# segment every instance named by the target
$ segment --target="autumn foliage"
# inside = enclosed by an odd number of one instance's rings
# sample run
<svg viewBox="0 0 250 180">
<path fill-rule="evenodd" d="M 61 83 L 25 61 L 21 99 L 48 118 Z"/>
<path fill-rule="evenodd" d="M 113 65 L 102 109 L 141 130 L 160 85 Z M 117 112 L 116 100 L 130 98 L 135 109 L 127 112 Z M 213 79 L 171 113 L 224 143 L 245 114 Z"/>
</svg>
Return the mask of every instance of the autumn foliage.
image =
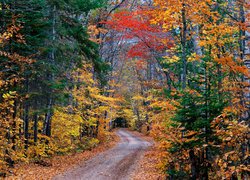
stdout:
<svg viewBox="0 0 250 180">
<path fill-rule="evenodd" d="M 155 164 L 167 179 L 249 179 L 249 121 L 250 117 L 249 106 L 249 63 L 250 43 L 249 39 L 250 7 L 248 1 L 238 0 L 227 1 L 203 0 L 170 0 L 136 1 L 125 0 L 117 1 L 63 1 L 58 2 L 43 0 L 39 3 L 32 1 L 26 6 L 26 1 L 21 0 L 17 3 L 7 2 L 1 3 L 0 61 L 0 172 L 4 177 L 15 164 L 22 161 L 40 163 L 56 154 L 65 154 L 94 148 L 100 143 L 105 143 L 109 138 L 111 129 L 117 125 L 116 119 L 123 119 L 129 128 L 151 135 L 155 140 L 158 148 L 155 158 L 161 163 Z"/>
<path fill-rule="evenodd" d="M 56 155 L 61 155 L 74 152 L 80 152 L 94 148 L 101 143 L 107 142 L 110 137 L 109 131 L 111 127 L 109 121 L 116 117 L 116 106 L 120 100 L 112 97 L 108 97 L 104 94 L 104 90 L 101 86 L 101 76 L 105 74 L 104 69 L 109 66 L 100 60 L 98 54 L 98 45 L 90 40 L 87 29 L 82 26 L 82 21 L 78 21 L 72 9 L 67 9 L 68 5 L 75 9 L 88 12 L 102 6 L 100 1 L 94 4 L 90 2 L 87 7 L 82 7 L 80 2 L 77 4 L 65 1 L 64 5 L 45 1 L 20 1 L 16 2 L 8 1 L 0 3 L 0 20 L 1 18 L 0 33 L 0 176 L 3 177 L 11 174 L 13 167 L 17 164 L 22 162 L 39 164 L 43 166 L 47 166 L 51 165 L 50 158 Z M 66 12 L 71 12 L 70 19 L 64 16 Z M 107 113 L 112 107 L 113 113 Z"/>
<path fill-rule="evenodd" d="M 248 17 L 249 5 L 244 1 L 223 2 L 207 0 L 203 1 L 169 1 L 155 0 L 153 4 L 144 2 L 136 6 L 130 11 L 125 8 L 115 13 L 110 20 L 106 22 L 107 26 L 117 32 L 127 43 L 127 57 L 126 61 L 130 61 L 129 66 L 135 69 L 134 73 L 140 81 L 140 90 L 132 94 L 131 107 L 134 113 L 133 124 L 135 129 L 145 132 L 145 126 L 159 144 L 160 152 L 157 157 L 162 160 L 159 166 L 169 179 L 231 179 L 248 178 L 249 172 L 249 144 L 248 139 L 249 125 L 249 100 L 246 96 L 249 92 L 249 82 L 245 80 L 249 78 L 249 70 L 246 66 L 249 58 L 245 49 L 247 45 L 247 23 L 243 16 Z"/>
</svg>

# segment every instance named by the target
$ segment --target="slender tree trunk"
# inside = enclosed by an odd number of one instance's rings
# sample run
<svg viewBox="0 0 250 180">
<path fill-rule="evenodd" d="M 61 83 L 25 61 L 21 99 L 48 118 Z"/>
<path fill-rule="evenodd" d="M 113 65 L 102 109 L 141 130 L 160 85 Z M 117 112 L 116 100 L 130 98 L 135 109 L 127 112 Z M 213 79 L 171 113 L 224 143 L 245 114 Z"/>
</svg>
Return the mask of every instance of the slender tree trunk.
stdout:
<svg viewBox="0 0 250 180">
<path fill-rule="evenodd" d="M 51 122 L 52 114 L 53 102 L 52 98 L 53 94 L 53 91 L 49 88 L 48 94 L 49 92 L 49 96 L 47 99 L 47 112 L 45 115 L 44 126 L 43 133 L 48 136 L 51 136 Z M 50 65 L 53 66 L 55 65 L 55 49 L 56 31 L 56 21 L 57 9 L 55 5 L 51 8 L 52 27 L 52 49 L 49 56 Z M 51 81 L 55 80 L 54 79 L 54 75 L 53 72 L 49 72 L 48 76 L 48 80 Z"/>
<path fill-rule="evenodd" d="M 199 44 L 200 40 L 199 33 L 199 27 L 200 26 L 196 25 L 193 30 L 195 32 L 192 38 L 193 39 L 194 47 L 194 52 L 200 57 L 202 57 L 203 53 L 202 52 L 201 46 Z M 197 65 L 198 67 L 199 62 L 195 61 L 192 63 L 193 69 L 192 67 L 193 75 L 194 77 L 198 79 L 198 70 Z M 195 82 L 194 83 L 193 87 L 196 89 L 200 88 L 199 87 L 199 84 Z"/>
<path fill-rule="evenodd" d="M 243 77 L 243 81 L 247 83 L 246 88 L 247 92 L 244 93 L 244 96 L 243 105 L 246 105 L 247 110 L 246 111 L 241 118 L 247 121 L 248 125 L 250 124 L 250 75 L 250 4 L 249 0 L 243 0 L 241 5 L 240 3 L 240 12 L 241 24 L 245 24 L 246 28 L 246 30 L 242 30 L 242 27 L 240 30 L 240 41 L 239 39 L 240 47 L 240 56 L 248 70 L 248 76 Z M 249 151 L 249 140 L 248 140 L 244 143 L 242 143 L 241 147 L 242 157 L 244 157 L 245 156 L 247 151 Z M 244 172 L 240 175 L 242 179 L 249 179 L 249 174 L 248 172 Z M 237 173 L 234 173 L 231 179 L 237 179 Z M 249 159 L 245 160 L 244 164 L 249 164 Z M 246 37 L 243 40 L 242 37 Z"/>
<path fill-rule="evenodd" d="M 34 118 L 34 124 L 33 128 L 34 132 L 34 143 L 36 144 L 38 140 L 38 115 L 36 111 L 33 118 Z"/>
<path fill-rule="evenodd" d="M 25 102 L 24 109 L 24 135 L 25 141 L 24 139 L 25 143 L 25 149 L 28 149 L 29 137 L 29 106 L 28 102 Z"/>
<path fill-rule="evenodd" d="M 26 99 L 24 105 L 24 129 L 25 145 L 25 149 L 28 149 L 29 139 L 29 110 L 30 106 L 29 108 L 29 103 L 28 99 Z M 25 82 L 26 89 L 26 93 L 29 93 L 29 80 L 27 76 Z"/>
<path fill-rule="evenodd" d="M 244 49 L 243 53 L 244 55 L 244 63 L 248 69 L 249 73 L 248 74 L 248 78 L 246 75 L 244 79 L 248 84 L 247 87 L 247 91 L 249 91 L 245 93 L 246 105 L 248 109 L 245 116 L 246 116 L 245 118 L 249 120 L 250 114 L 250 10 L 249 5 L 250 7 L 250 2 L 245 0 L 246 8 L 244 13 L 244 9 L 241 9 L 242 16 L 242 20 L 245 21 L 246 27 L 246 31 L 244 32 L 245 38 L 246 36 L 244 43 L 243 41 Z"/>
<path fill-rule="evenodd" d="M 38 108 L 37 110 L 38 106 L 37 99 L 35 99 L 34 105 L 34 109 L 35 111 L 33 117 L 34 124 L 33 125 L 33 132 L 34 138 L 33 136 L 34 140 L 33 138 L 35 145 L 37 143 L 38 139 L 38 111 L 37 113 Z"/>
<path fill-rule="evenodd" d="M 50 96 L 48 99 L 47 109 L 47 113 L 45 114 L 44 127 L 43 133 L 48 136 L 52 135 L 51 134 L 51 125 L 52 109 L 52 99 Z"/>
<path fill-rule="evenodd" d="M 182 7 L 182 29 L 181 36 L 182 52 L 182 57 L 183 69 L 181 81 L 182 83 L 182 89 L 185 89 L 187 84 L 187 54 L 186 50 L 187 36 L 187 30 L 186 13 L 186 5 L 183 0 Z"/>
<path fill-rule="evenodd" d="M 222 95 L 221 91 L 222 87 L 222 76 L 221 65 L 219 64 L 217 64 L 217 68 L 218 82 L 217 88 L 218 90 L 218 99 L 220 103 L 222 100 Z"/>
<path fill-rule="evenodd" d="M 12 129 L 13 133 L 12 138 L 12 145 L 13 143 L 12 148 L 15 152 L 16 148 L 17 133 L 17 124 L 16 120 L 17 116 L 17 105 L 18 107 L 17 102 L 17 100 L 15 100 L 14 103 L 13 112 L 14 110 L 13 115 L 13 122 L 14 120 Z"/>
</svg>

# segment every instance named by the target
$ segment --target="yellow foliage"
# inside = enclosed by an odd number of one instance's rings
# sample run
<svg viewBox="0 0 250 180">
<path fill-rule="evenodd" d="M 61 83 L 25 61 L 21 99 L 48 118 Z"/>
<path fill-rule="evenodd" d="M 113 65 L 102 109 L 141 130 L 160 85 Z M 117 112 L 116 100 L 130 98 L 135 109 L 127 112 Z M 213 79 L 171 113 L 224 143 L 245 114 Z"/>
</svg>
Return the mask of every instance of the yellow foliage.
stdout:
<svg viewBox="0 0 250 180">
<path fill-rule="evenodd" d="M 54 114 L 52 120 L 52 139 L 54 143 L 58 150 L 57 151 L 63 152 L 68 151 L 74 148 L 74 141 L 78 140 L 78 139 L 80 135 L 80 130 L 79 132 L 80 125 L 83 121 L 81 117 L 79 115 L 75 114 L 71 114 L 65 109 L 59 108 L 54 111 Z"/>
<path fill-rule="evenodd" d="M 135 95 L 137 96 L 132 97 L 132 99 L 137 101 L 138 100 L 139 101 L 144 99 L 145 98 L 139 95 Z"/>
<path fill-rule="evenodd" d="M 164 57 L 164 61 L 167 63 L 175 63 L 181 60 L 180 59 L 179 57 L 174 55 L 174 56 L 171 57 L 167 56 Z"/>
</svg>

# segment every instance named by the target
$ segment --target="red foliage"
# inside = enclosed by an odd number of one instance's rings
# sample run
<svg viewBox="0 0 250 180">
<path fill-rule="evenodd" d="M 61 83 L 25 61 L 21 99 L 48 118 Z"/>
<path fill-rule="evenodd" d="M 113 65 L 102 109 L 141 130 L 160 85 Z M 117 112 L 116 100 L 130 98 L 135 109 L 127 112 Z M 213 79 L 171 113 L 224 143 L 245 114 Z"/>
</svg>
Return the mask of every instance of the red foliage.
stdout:
<svg viewBox="0 0 250 180">
<path fill-rule="evenodd" d="M 148 10 L 139 10 L 131 12 L 129 11 L 121 11 L 113 14 L 112 18 L 104 23 L 110 28 L 121 33 L 121 35 L 125 41 L 126 41 L 130 44 L 130 48 L 128 51 L 128 57 L 133 58 L 148 59 L 156 52 L 162 53 L 165 49 L 173 46 L 173 42 L 166 40 L 169 39 L 166 33 L 163 33 L 162 28 L 159 26 L 153 25 L 150 23 L 150 19 L 149 15 Z"/>
</svg>

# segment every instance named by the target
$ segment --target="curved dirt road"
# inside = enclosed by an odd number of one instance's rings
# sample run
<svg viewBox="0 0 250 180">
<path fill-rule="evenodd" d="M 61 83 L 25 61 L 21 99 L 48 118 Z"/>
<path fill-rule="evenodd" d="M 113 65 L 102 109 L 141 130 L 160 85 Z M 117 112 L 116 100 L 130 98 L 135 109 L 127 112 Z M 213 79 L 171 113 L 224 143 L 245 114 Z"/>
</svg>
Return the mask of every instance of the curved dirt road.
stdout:
<svg viewBox="0 0 250 180">
<path fill-rule="evenodd" d="M 81 165 L 61 175 L 55 177 L 54 180 L 126 180 L 130 179 L 130 175 L 136 167 L 136 163 L 138 159 L 142 156 L 144 151 L 150 146 L 150 143 L 139 138 L 135 136 L 128 131 L 121 129 L 117 131 L 117 134 L 120 138 L 120 142 L 113 148 L 105 152 L 100 154 L 93 158 L 85 162 Z"/>
</svg>

